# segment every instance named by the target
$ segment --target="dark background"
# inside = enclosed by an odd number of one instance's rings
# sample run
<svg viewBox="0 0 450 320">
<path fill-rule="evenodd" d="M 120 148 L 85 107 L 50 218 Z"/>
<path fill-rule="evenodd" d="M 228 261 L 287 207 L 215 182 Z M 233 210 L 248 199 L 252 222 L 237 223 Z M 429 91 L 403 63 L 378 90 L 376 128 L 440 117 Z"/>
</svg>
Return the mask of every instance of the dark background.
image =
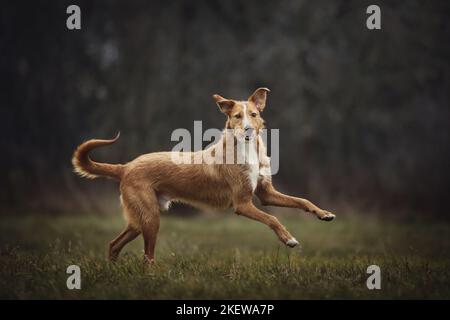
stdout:
<svg viewBox="0 0 450 320">
<path fill-rule="evenodd" d="M 273 182 L 282 190 L 309 198 L 330 210 L 362 208 L 388 215 L 422 215 L 448 217 L 449 146 L 450 30 L 449 24 L 450 1 L 335 1 L 57 1 L 2 1 L 0 7 L 1 153 L 0 212 L 64 213 L 105 212 L 118 205 L 116 184 L 102 179 L 91 182 L 73 175 L 70 161 L 74 147 L 88 138 L 111 138 L 120 130 L 122 134 L 118 144 L 95 153 L 94 159 L 109 162 L 127 162 L 142 153 L 171 149 L 170 133 L 177 128 L 193 129 L 193 120 L 204 120 L 204 127 L 222 128 L 225 118 L 220 114 L 211 97 L 214 92 L 230 98 L 244 99 L 259 85 L 272 89 L 264 116 L 269 128 L 280 128 L 280 170 Z M 82 30 L 72 32 L 66 28 L 66 7 L 71 4 L 80 5 L 82 14 Z M 382 30 L 370 31 L 366 28 L 366 9 L 371 3 L 381 6 Z"/>
</svg>

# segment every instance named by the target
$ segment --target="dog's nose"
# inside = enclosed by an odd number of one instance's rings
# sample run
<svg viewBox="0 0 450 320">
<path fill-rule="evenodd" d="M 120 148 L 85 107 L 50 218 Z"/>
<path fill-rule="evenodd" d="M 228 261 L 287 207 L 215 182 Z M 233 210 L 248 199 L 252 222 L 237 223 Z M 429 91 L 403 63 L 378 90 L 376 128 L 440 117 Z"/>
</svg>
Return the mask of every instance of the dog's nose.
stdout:
<svg viewBox="0 0 450 320">
<path fill-rule="evenodd" d="M 243 129 L 247 132 L 249 131 L 252 132 L 250 131 L 254 129 L 250 126 L 247 126 Z"/>
</svg>

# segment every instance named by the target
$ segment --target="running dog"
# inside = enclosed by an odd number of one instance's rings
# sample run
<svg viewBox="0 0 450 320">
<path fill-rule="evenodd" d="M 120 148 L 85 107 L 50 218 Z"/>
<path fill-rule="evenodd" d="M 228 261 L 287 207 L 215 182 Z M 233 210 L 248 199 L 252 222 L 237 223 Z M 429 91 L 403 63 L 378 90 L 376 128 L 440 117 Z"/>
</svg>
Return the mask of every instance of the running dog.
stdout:
<svg viewBox="0 0 450 320">
<path fill-rule="evenodd" d="M 111 140 L 94 139 L 85 142 L 76 149 L 72 161 L 76 173 L 87 178 L 105 177 L 115 179 L 120 182 L 121 203 L 127 224 L 124 230 L 109 244 L 109 260 L 115 260 L 124 246 L 142 233 L 144 240 L 144 260 L 151 264 L 154 260 L 155 245 L 160 224 L 160 212 L 169 208 L 170 203 L 175 201 L 189 204 L 195 207 L 220 209 L 233 208 L 236 214 L 264 223 L 273 230 L 281 242 L 290 247 L 294 247 L 299 243 L 275 217 L 257 208 L 252 201 L 254 194 L 258 197 L 263 205 L 296 208 L 313 214 L 322 221 L 332 221 L 335 215 L 318 207 L 306 199 L 285 195 L 273 188 L 270 172 L 270 160 L 267 156 L 265 147 L 260 134 L 265 125 L 261 115 L 266 105 L 267 93 L 271 91 L 266 88 L 259 88 L 245 101 L 227 99 L 216 94 L 212 96 L 220 110 L 227 118 L 222 137 L 217 143 L 203 150 L 192 152 L 158 152 L 145 154 L 126 164 L 112 164 L 96 162 L 90 159 L 89 152 L 96 148 L 113 144 L 118 140 L 119 136 Z M 188 159 L 213 157 L 228 161 L 180 163 L 174 160 L 174 155 L 180 155 Z M 232 164 L 228 162 L 229 149 L 232 151 Z M 243 163 L 233 162 L 239 157 L 244 159 Z"/>
</svg>

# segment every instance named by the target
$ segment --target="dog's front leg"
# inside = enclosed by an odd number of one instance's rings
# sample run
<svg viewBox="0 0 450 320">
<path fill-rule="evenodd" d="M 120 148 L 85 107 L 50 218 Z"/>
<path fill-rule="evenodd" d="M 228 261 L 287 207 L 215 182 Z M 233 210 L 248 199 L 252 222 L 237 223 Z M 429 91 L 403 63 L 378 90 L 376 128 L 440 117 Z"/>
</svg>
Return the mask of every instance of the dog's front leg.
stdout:
<svg viewBox="0 0 450 320">
<path fill-rule="evenodd" d="M 334 219 L 335 215 L 328 211 L 321 209 L 308 200 L 306 199 L 290 196 L 284 194 L 276 190 L 273 186 L 269 181 L 265 181 L 257 186 L 255 193 L 260 200 L 263 205 L 270 205 L 282 207 L 286 207 L 302 209 L 315 215 L 321 220 L 326 221 L 330 221 Z"/>
<path fill-rule="evenodd" d="M 255 207 L 251 201 L 239 203 L 235 206 L 235 213 L 246 217 L 263 223 L 270 227 L 277 235 L 281 242 L 290 247 L 294 247 L 299 243 L 287 230 L 278 220 L 277 218 L 262 211 Z"/>
</svg>

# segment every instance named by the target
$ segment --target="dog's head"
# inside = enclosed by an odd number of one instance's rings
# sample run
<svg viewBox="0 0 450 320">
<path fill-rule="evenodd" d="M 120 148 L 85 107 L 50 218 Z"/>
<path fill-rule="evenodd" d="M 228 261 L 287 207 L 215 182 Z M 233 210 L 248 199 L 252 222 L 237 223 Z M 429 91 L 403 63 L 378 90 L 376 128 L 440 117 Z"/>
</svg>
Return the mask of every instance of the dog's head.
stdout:
<svg viewBox="0 0 450 320">
<path fill-rule="evenodd" d="M 267 93 L 271 91 L 266 88 L 258 88 L 248 99 L 247 101 L 239 101 L 231 99 L 227 99 L 217 94 L 213 95 L 213 97 L 222 112 L 227 115 L 226 129 L 232 130 L 235 137 L 240 140 L 250 141 L 260 134 L 260 130 L 264 128 L 264 121 L 261 116 L 261 114 L 265 107 L 266 103 Z"/>
</svg>

